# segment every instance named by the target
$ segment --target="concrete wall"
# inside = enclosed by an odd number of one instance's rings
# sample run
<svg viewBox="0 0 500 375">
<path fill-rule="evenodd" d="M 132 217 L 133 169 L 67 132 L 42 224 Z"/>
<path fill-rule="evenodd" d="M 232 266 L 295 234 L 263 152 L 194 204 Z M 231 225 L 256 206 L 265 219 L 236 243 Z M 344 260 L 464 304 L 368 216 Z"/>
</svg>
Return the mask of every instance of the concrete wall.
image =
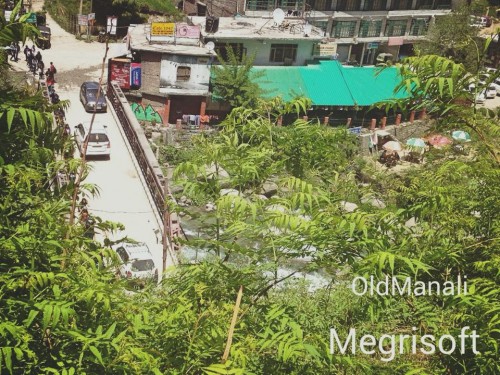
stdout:
<svg viewBox="0 0 500 375">
<path fill-rule="evenodd" d="M 151 52 L 141 51 L 141 91 L 146 91 L 150 93 L 159 93 L 160 83 L 161 61 L 161 54 Z"/>
<path fill-rule="evenodd" d="M 306 60 L 311 59 L 313 51 L 313 46 L 319 41 L 305 40 L 307 41 L 287 40 L 276 40 L 274 41 L 258 39 L 253 40 L 231 40 L 230 43 L 242 43 L 247 50 L 247 55 L 256 54 L 254 65 L 259 66 L 283 66 L 283 62 L 273 63 L 269 61 L 270 58 L 271 44 L 297 44 L 297 55 L 296 60 L 292 65 L 305 65 Z"/>
<path fill-rule="evenodd" d="M 208 86 L 210 77 L 210 66 L 206 57 L 187 56 L 175 55 L 162 55 L 161 62 L 160 83 L 160 87 L 164 87 L 170 85 L 174 85 L 177 81 L 177 70 L 178 66 L 185 66 L 191 68 L 190 77 L 188 81 L 182 81 L 183 84 L 190 83 Z"/>
</svg>

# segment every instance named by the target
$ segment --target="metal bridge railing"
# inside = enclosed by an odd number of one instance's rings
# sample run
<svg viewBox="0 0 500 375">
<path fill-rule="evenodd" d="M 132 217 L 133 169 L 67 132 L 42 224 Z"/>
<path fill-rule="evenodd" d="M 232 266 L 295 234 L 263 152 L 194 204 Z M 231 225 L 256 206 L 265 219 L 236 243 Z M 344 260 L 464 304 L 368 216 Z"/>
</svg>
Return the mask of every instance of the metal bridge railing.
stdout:
<svg viewBox="0 0 500 375">
<path fill-rule="evenodd" d="M 164 222 L 164 230 L 168 239 L 168 247 L 172 250 L 179 250 L 180 246 L 174 238 L 184 236 L 177 214 L 169 211 L 166 204 L 167 200 L 175 202 L 175 199 L 169 190 L 167 182 L 144 134 L 143 130 L 132 111 L 126 98 L 117 83 L 112 82 L 108 84 L 107 94 L 110 101 L 111 102 L 132 149 L 151 195 L 157 212 Z"/>
</svg>

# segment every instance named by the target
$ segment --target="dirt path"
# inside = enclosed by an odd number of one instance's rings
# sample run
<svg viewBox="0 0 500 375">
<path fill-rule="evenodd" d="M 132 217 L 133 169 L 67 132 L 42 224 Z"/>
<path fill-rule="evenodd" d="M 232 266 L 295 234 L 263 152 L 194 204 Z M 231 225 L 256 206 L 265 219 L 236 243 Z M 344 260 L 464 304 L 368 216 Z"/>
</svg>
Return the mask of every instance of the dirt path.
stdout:
<svg viewBox="0 0 500 375">
<path fill-rule="evenodd" d="M 81 40 L 77 40 L 75 36 L 67 32 L 58 25 L 47 12 L 47 25 L 51 30 L 51 48 L 46 50 L 41 50 L 42 58 L 47 68 L 52 61 L 56 67 L 58 72 L 56 76 L 57 85 L 61 89 L 69 89 L 76 86 L 79 87 L 82 82 L 90 80 L 98 80 L 105 51 L 105 44 L 96 42 L 86 42 Z M 108 52 L 108 58 L 113 57 L 120 56 L 126 53 L 125 43 L 112 43 Z M 28 71 L 22 50 L 23 46 L 19 55 L 20 59 L 17 63 L 11 62 L 15 71 Z M 41 10 L 45 0 L 33 0 L 32 4 L 34 11 Z M 31 46 L 33 42 L 26 43 Z M 108 75 L 104 74 L 105 80 Z"/>
</svg>

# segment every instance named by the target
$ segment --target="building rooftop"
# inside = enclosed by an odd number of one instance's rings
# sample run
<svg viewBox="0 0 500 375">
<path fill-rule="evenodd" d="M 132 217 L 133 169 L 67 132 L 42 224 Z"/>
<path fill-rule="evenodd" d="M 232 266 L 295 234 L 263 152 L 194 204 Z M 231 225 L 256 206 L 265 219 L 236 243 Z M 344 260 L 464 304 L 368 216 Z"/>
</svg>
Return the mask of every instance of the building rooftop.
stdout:
<svg viewBox="0 0 500 375">
<path fill-rule="evenodd" d="M 171 41 L 167 42 L 151 41 L 150 32 L 151 28 L 151 24 L 139 24 L 132 28 L 130 32 L 130 48 L 136 50 L 149 51 L 161 53 L 167 53 L 179 55 L 206 56 L 216 55 L 203 46 L 202 47 L 200 42 L 195 45 L 187 45 L 175 43 L 173 36 Z"/>
<path fill-rule="evenodd" d="M 368 106 L 383 100 L 401 98 L 406 96 L 405 92 L 394 93 L 394 89 L 400 81 L 397 69 L 393 67 L 381 70 L 377 67 L 345 67 L 337 61 L 326 60 L 314 65 L 291 67 L 253 67 L 254 72 L 263 72 L 263 76 L 257 81 L 267 97 L 282 96 L 286 101 L 298 96 L 308 96 L 316 106 Z"/>
<path fill-rule="evenodd" d="M 279 27 L 275 23 L 271 17 L 254 18 L 242 16 L 230 17 L 220 17 L 218 29 L 215 33 L 208 33 L 205 28 L 206 17 L 192 17 L 188 17 L 189 23 L 200 26 L 203 37 L 208 37 L 225 40 L 244 39 L 291 40 L 309 40 L 316 41 L 324 39 L 324 32 L 319 28 L 310 25 L 312 31 L 306 37 L 304 31 L 305 20 L 297 18 L 286 18 Z"/>
</svg>

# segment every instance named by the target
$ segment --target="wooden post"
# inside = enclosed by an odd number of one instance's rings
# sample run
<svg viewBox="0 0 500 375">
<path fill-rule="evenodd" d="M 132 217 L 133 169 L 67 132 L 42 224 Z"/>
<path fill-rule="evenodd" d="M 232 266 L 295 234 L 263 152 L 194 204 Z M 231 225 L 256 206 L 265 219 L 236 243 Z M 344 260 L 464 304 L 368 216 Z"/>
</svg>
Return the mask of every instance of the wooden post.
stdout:
<svg viewBox="0 0 500 375">
<path fill-rule="evenodd" d="M 346 124 L 347 128 L 350 128 L 351 127 L 352 119 L 353 118 L 347 118 L 347 122 Z"/>
<path fill-rule="evenodd" d="M 328 125 L 329 123 L 329 117 L 327 116 L 325 117 L 324 118 L 324 122 L 323 123 L 324 125 Z"/>
<path fill-rule="evenodd" d="M 401 122 L 401 118 L 402 116 L 401 114 L 397 114 L 395 122 L 396 127 L 397 126 L 399 126 Z"/>
<path fill-rule="evenodd" d="M 385 117 L 382 117 L 381 122 L 381 129 L 385 129 L 386 127 L 387 117 L 383 116 Z"/>
<path fill-rule="evenodd" d="M 420 114 L 419 118 L 420 120 L 424 120 L 426 117 L 426 108 L 423 108 Z"/>
<path fill-rule="evenodd" d="M 222 357 L 222 361 L 223 363 L 228 359 L 231 346 L 234 332 L 234 330 L 237 320 L 239 309 L 241 302 L 243 290 L 243 286 L 240 286 L 235 305 L 233 310 L 233 314 L 228 334 L 228 336 L 224 353 Z"/>
<path fill-rule="evenodd" d="M 177 119 L 176 122 L 176 128 L 177 130 L 181 130 L 182 126 L 182 119 Z"/>
<path fill-rule="evenodd" d="M 376 119 L 371 119 L 370 129 L 373 130 L 376 128 Z"/>
<path fill-rule="evenodd" d="M 306 121 L 308 121 L 308 116 L 303 116 L 303 120 Z"/>
<path fill-rule="evenodd" d="M 171 99 L 169 98 L 168 97 L 165 104 L 164 115 L 165 116 L 164 123 L 167 127 L 168 125 L 169 118 L 170 114 L 170 111 Z"/>
<path fill-rule="evenodd" d="M 415 111 L 411 111 L 410 113 L 410 117 L 409 121 L 412 125 L 413 124 L 415 117 Z"/>
<path fill-rule="evenodd" d="M 277 122 L 277 126 L 282 126 L 283 118 L 281 115 L 279 118 L 278 116 Z"/>
</svg>

